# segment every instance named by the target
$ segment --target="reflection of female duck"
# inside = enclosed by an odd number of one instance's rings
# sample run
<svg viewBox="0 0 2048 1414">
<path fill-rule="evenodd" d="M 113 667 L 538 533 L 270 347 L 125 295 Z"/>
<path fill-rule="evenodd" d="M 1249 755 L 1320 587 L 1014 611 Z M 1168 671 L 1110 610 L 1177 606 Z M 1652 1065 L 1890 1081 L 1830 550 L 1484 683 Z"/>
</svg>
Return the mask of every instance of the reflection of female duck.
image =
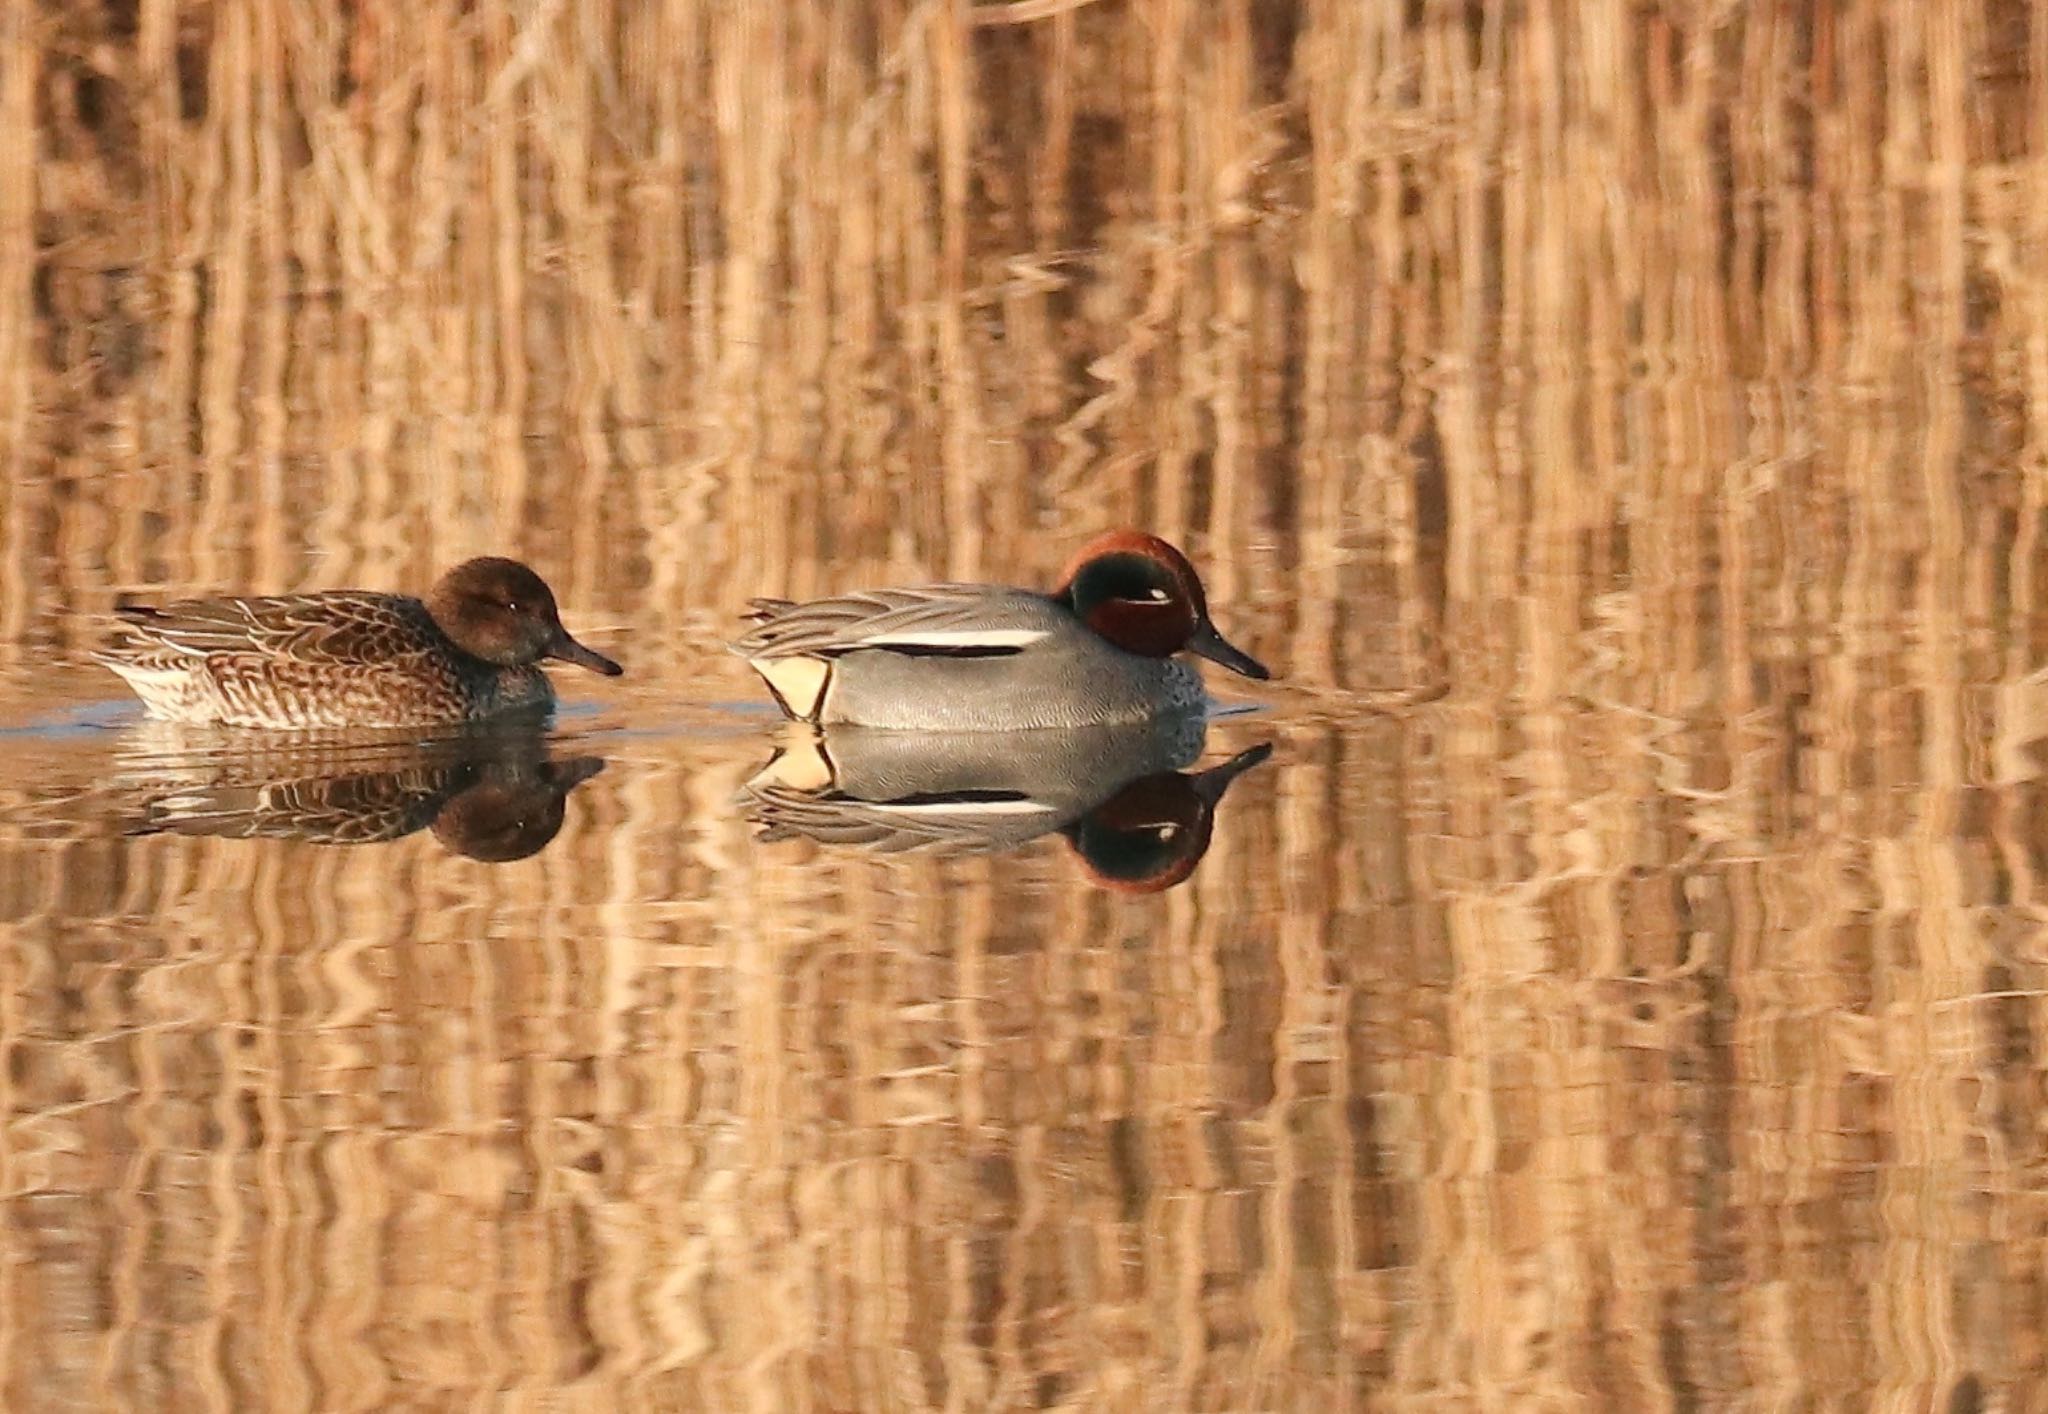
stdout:
<svg viewBox="0 0 2048 1414">
<path fill-rule="evenodd" d="M 563 824 L 567 794 L 604 767 L 599 757 L 547 758 L 544 741 L 536 735 L 458 737 L 420 745 L 236 752 L 195 758 L 192 765 L 167 772 L 158 761 L 149 772 L 153 793 L 135 833 L 175 833 L 194 836 L 291 839 L 314 844 L 353 845 L 392 841 L 427 827 L 450 851 L 487 862 L 508 862 L 536 853 L 553 839 Z"/>
<path fill-rule="evenodd" d="M 890 852 L 927 847 L 1002 853 L 1054 832 L 1063 834 L 1095 881 L 1109 888 L 1145 892 L 1167 888 L 1188 877 L 1209 846 L 1216 807 L 1232 780 L 1271 754 L 1264 743 L 1200 773 L 1180 773 L 1203 749 L 1205 722 L 1185 716 L 1129 725 L 1009 733 L 910 733 L 839 726 L 818 734 L 800 729 L 744 790 L 763 842 L 799 837 Z"/>
</svg>

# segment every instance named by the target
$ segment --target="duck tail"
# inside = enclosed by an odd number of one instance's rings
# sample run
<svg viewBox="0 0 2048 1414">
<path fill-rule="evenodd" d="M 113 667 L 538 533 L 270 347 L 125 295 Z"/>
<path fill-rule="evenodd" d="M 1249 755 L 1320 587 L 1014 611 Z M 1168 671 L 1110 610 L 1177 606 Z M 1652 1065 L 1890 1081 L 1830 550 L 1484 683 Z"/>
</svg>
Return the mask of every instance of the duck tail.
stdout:
<svg viewBox="0 0 2048 1414">
<path fill-rule="evenodd" d="M 763 624 L 780 617 L 795 607 L 795 601 L 770 597 L 754 597 L 748 601 L 748 608 L 742 617 L 749 623 Z"/>
</svg>

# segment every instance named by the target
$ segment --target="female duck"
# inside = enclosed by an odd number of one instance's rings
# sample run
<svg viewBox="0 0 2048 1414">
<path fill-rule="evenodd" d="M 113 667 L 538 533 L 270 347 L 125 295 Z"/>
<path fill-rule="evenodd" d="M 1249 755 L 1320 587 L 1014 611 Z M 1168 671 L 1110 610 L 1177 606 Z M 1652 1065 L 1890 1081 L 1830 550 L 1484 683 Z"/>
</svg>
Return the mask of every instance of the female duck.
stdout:
<svg viewBox="0 0 2048 1414">
<path fill-rule="evenodd" d="M 732 645 L 766 680 L 786 714 L 802 720 L 907 729 L 961 731 L 1087 726 L 1141 720 L 1203 708 L 1208 701 L 1196 668 L 1172 656 L 1186 650 L 1255 680 L 1270 676 L 1264 666 L 1224 640 L 1210 620 L 1201 580 L 1182 552 L 1158 537 L 1128 530 L 1109 533 L 1087 544 L 1051 593 L 976 584 L 945 584 L 871 591 L 798 604 L 777 600 L 755 600 L 754 629 Z"/>
<path fill-rule="evenodd" d="M 363 591 L 203 599 L 117 609 L 123 624 L 112 642 L 94 656 L 127 681 L 154 717 L 175 721 L 276 729 L 417 727 L 467 722 L 517 710 L 545 711 L 555 699 L 539 661 L 557 658 L 614 677 L 622 667 L 574 640 L 562 625 L 552 592 L 539 576 L 518 561 L 486 556 L 448 570 L 425 599 Z"/>
</svg>

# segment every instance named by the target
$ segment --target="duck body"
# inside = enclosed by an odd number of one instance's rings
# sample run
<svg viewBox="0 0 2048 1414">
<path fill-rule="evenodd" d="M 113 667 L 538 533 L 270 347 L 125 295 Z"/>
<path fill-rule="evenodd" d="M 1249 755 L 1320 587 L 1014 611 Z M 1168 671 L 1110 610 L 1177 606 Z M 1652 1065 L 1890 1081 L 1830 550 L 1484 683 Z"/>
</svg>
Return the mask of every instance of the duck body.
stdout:
<svg viewBox="0 0 2048 1414">
<path fill-rule="evenodd" d="M 1185 662 L 1130 653 L 1093 631 L 1050 595 L 989 585 L 937 584 L 876 591 L 797 604 L 757 600 L 762 625 L 736 645 L 762 675 L 789 715 L 818 724 L 941 731 L 1020 730 L 1110 725 L 1202 710 L 1208 700 L 1198 671 Z"/>
<path fill-rule="evenodd" d="M 770 840 L 795 835 L 892 851 L 940 843 L 976 850 L 1005 850 L 1071 824 L 1135 779 L 1183 770 L 1201 756 L 1208 726 L 1200 715 L 1179 715 L 1118 724 L 1028 730 L 1015 736 L 979 730 L 914 732 L 848 725 L 819 728 L 789 724 L 773 758 L 743 788 Z"/>
<path fill-rule="evenodd" d="M 173 721 L 275 729 L 320 729 L 406 727 L 467 721 L 518 710 L 546 711 L 555 700 L 545 673 L 535 666 L 503 667 L 467 655 L 447 638 L 419 600 L 393 595 L 342 591 L 292 596 L 232 597 L 174 602 L 155 608 L 121 610 L 124 630 L 99 659 L 129 683 L 152 716 Z"/>
<path fill-rule="evenodd" d="M 1107 726 L 1204 711 L 1209 700 L 1197 668 L 1172 656 L 1185 648 L 1251 677 L 1266 677 L 1265 669 L 1224 641 L 1211 624 L 1195 572 L 1171 545 L 1136 532 L 1119 532 L 1091 544 L 1052 593 L 984 584 L 946 583 L 876 590 L 809 601 L 755 600 L 753 629 L 732 645 L 762 676 L 789 717 L 817 724 L 948 732 Z"/>
<path fill-rule="evenodd" d="M 121 622 L 112 640 L 94 656 L 129 683 L 151 716 L 170 721 L 277 730 L 403 728 L 453 724 L 518 712 L 545 713 L 556 699 L 539 659 L 552 656 L 616 676 L 619 666 L 575 642 L 560 625 L 552 595 L 539 577 L 515 561 L 470 561 L 445 576 L 429 600 L 365 591 L 197 599 L 116 610 Z"/>
</svg>

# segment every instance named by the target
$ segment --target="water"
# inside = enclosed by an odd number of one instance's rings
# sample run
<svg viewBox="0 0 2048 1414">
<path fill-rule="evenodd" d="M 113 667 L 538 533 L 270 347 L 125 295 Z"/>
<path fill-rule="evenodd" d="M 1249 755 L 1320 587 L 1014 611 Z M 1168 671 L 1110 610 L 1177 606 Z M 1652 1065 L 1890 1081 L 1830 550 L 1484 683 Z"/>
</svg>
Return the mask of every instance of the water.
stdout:
<svg viewBox="0 0 2048 1414">
<path fill-rule="evenodd" d="M 1992 0 L 1755 7 L 1097 3 L 413 7 L 251 3 L 197 11 L 60 5 L 0 38 L 0 1028 L 0 1406 L 10 1409 L 1322 1410 L 1364 1408 L 2030 1408 L 2048 1384 L 2044 972 L 2048 259 L 2043 18 Z M 976 745 L 828 743 L 866 805 L 818 801 L 819 759 L 724 648 L 749 599 L 948 577 L 1047 585 L 1089 534 L 1122 522 L 1170 536 L 1202 567 L 1218 624 L 1277 680 L 1209 679 L 1228 708 L 1197 733 Z M 152 726 L 87 654 L 122 598 L 352 586 L 414 590 L 479 552 L 529 559 L 622 680 L 560 670 L 564 709 L 545 731 L 261 744 Z M 969 783 L 985 811 L 875 810 L 914 797 Z"/>
</svg>

